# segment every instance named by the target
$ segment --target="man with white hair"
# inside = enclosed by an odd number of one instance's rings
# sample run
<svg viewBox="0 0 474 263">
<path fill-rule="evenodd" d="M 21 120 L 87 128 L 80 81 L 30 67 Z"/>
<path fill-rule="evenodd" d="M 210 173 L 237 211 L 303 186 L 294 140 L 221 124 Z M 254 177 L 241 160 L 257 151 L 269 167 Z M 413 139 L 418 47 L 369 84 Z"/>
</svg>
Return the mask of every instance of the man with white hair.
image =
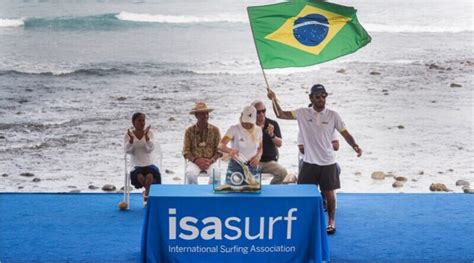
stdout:
<svg viewBox="0 0 474 263">
<path fill-rule="evenodd" d="M 263 134 L 263 151 L 262 155 L 260 159 L 260 173 L 268 173 L 274 175 L 270 183 L 273 184 L 281 184 L 287 175 L 288 173 L 287 169 L 278 163 L 279 154 L 278 149 L 282 144 L 282 137 L 279 125 L 275 120 L 270 119 L 266 117 L 266 108 L 263 102 L 259 100 L 255 100 L 252 104 L 256 109 L 257 117 L 256 121 L 256 125 L 262 128 Z"/>
</svg>

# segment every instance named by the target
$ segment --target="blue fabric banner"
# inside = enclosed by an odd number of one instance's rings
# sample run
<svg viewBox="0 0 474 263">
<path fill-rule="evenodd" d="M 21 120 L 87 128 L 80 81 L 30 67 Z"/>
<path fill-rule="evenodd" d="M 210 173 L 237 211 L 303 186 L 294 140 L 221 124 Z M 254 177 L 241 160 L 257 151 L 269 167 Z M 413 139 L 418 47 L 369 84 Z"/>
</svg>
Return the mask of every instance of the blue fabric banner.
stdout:
<svg viewBox="0 0 474 263">
<path fill-rule="evenodd" d="M 228 262 L 318 262 L 330 260 L 325 229 L 325 217 L 322 209 L 321 196 L 314 185 L 265 185 L 260 194 L 233 193 L 229 194 L 213 194 L 211 186 L 187 185 L 153 185 L 144 222 L 142 245 L 142 262 L 214 262 L 218 260 Z"/>
</svg>

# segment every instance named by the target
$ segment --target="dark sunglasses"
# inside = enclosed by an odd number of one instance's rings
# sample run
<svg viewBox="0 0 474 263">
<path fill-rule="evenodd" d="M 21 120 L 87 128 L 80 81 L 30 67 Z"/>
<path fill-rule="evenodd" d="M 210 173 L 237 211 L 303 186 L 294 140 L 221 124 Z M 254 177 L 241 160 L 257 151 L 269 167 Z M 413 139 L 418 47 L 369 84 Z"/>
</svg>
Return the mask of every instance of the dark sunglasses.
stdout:
<svg viewBox="0 0 474 263">
<path fill-rule="evenodd" d="M 324 99 L 328 96 L 325 94 L 321 94 L 323 95 L 313 95 L 313 97 L 317 99 L 322 98 Z"/>
<path fill-rule="evenodd" d="M 264 113 L 266 113 L 266 109 L 261 109 L 263 110 L 257 110 L 257 114 Z"/>
</svg>

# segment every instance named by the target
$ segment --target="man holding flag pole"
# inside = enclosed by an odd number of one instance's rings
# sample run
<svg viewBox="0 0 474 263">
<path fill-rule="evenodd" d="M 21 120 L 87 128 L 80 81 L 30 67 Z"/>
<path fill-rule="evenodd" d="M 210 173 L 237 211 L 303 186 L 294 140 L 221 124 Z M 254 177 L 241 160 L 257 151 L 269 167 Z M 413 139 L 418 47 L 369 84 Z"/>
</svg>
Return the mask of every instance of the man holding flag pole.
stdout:
<svg viewBox="0 0 474 263">
<path fill-rule="evenodd" d="M 262 71 L 267 87 L 267 97 L 271 99 L 276 116 L 281 119 L 296 119 L 301 133 L 305 150 L 304 162 L 298 180 L 298 184 L 318 184 L 328 200 L 328 221 L 327 234 L 335 233 L 335 190 L 341 187 L 336 171 L 335 155 L 331 143 L 335 130 L 339 131 L 359 157 L 362 151 L 346 128 L 338 113 L 325 107 L 327 93 L 324 85 L 316 84 L 311 88 L 309 96 L 312 106 L 300 108 L 294 111 L 283 111 L 276 98 L 276 94 L 271 90 L 265 75 L 264 69 L 268 69 L 292 67 L 303 67 L 325 62 L 354 52 L 370 42 L 371 38 L 365 30 L 359 23 L 354 8 L 320 1 L 299 1 L 295 2 L 286 2 L 262 6 L 248 7 L 248 13 L 254 39 Z"/>
<path fill-rule="evenodd" d="M 315 84 L 310 91 L 309 98 L 313 106 L 300 108 L 294 111 L 285 111 L 281 108 L 273 91 L 268 89 L 267 97 L 272 100 L 274 112 L 279 119 L 296 119 L 301 133 L 302 142 L 305 147 L 305 153 L 301 170 L 298 179 L 298 184 L 312 184 L 319 185 L 325 196 L 328 204 L 328 222 L 327 233 L 332 234 L 336 232 L 335 223 L 335 190 L 340 188 L 340 182 L 337 170 L 335 156 L 332 146 L 332 140 L 335 130 L 339 131 L 347 142 L 357 154 L 358 158 L 362 155 L 362 150 L 356 143 L 353 137 L 348 131 L 338 113 L 325 107 L 327 93 L 324 86 L 320 84 Z"/>
</svg>

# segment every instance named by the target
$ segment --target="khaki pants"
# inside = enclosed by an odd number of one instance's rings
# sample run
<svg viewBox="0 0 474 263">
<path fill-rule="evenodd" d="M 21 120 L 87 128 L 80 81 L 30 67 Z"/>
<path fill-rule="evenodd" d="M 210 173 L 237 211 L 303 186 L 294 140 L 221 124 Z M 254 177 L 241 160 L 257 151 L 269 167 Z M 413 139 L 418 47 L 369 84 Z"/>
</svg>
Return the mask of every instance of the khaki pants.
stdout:
<svg viewBox="0 0 474 263">
<path fill-rule="evenodd" d="M 273 175 L 273 179 L 271 180 L 270 184 L 281 184 L 287 175 L 288 173 L 287 169 L 285 168 L 277 162 L 275 161 L 270 161 L 268 162 L 260 162 L 259 166 L 261 174 L 262 173 L 268 173 Z"/>
</svg>

